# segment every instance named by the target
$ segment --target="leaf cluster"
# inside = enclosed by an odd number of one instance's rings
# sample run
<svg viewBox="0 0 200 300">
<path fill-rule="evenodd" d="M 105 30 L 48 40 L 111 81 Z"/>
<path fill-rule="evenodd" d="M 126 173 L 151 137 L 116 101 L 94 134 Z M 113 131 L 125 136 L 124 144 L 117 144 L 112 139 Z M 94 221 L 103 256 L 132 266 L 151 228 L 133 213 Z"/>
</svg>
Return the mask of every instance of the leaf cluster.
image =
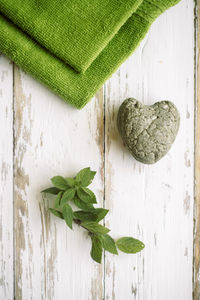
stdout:
<svg viewBox="0 0 200 300">
<path fill-rule="evenodd" d="M 98 223 L 108 214 L 108 210 L 103 208 L 95 208 L 93 205 L 97 203 L 95 194 L 88 188 L 92 181 L 96 173 L 95 171 L 91 171 L 89 167 L 80 170 L 74 178 L 65 178 L 61 176 L 56 176 L 51 179 L 53 186 L 42 191 L 44 193 L 55 195 L 54 206 L 53 208 L 49 208 L 49 211 L 56 216 L 64 220 L 69 228 L 72 229 L 73 222 L 79 225 L 88 231 L 92 243 L 91 252 L 90 251 L 91 257 L 97 262 L 101 264 L 103 249 L 113 254 L 118 254 L 118 249 L 126 253 L 136 253 L 140 251 L 144 248 L 144 244 L 140 241 L 131 237 L 123 237 L 115 241 L 108 233 L 110 229 Z M 72 202 L 79 210 L 74 211 L 71 206 Z"/>
</svg>

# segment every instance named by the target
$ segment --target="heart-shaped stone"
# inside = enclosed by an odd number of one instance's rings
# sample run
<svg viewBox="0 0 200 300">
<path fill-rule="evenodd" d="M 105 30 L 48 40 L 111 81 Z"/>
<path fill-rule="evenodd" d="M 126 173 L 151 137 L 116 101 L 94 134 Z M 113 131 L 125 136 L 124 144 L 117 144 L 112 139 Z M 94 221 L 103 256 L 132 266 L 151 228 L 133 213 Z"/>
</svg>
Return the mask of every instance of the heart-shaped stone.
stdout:
<svg viewBox="0 0 200 300">
<path fill-rule="evenodd" d="M 122 103 L 119 109 L 117 120 L 118 128 L 123 140 L 136 160 L 146 164 L 153 164 L 159 160 L 168 152 L 176 137 L 179 128 L 180 120 L 179 112 L 173 103 L 169 101 L 161 101 L 149 106 L 143 104 L 133 98 L 129 98 Z"/>
</svg>

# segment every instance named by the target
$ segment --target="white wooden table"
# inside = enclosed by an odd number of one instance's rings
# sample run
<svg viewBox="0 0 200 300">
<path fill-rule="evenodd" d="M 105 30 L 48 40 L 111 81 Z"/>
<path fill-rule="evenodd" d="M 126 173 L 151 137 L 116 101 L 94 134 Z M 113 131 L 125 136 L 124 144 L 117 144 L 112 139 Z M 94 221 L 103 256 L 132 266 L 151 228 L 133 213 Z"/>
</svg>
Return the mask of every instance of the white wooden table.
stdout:
<svg viewBox="0 0 200 300">
<path fill-rule="evenodd" d="M 200 151 L 198 145 L 200 141 L 200 109 L 197 104 L 200 100 L 197 82 L 200 72 L 195 70 L 198 58 L 197 5 L 191 0 L 182 0 L 179 4 L 158 18 L 136 52 L 129 58 L 104 86 L 93 100 L 81 111 L 72 108 L 21 70 L 1 54 L 0 59 L 0 261 L 0 300 L 43 300 L 135 300 L 200 300 L 199 280 L 200 244 Z M 50 203 L 46 198 L 42 198 L 40 191 L 51 184 L 49 178 L 55 175 L 73 176 L 80 169 L 87 166 L 98 172 L 92 186 L 97 195 L 99 204 L 111 210 L 106 219 L 106 225 L 112 229 L 111 234 L 116 238 L 125 235 L 133 236 L 143 241 L 147 247 L 140 253 L 135 255 L 128 255 L 121 253 L 117 256 L 106 253 L 101 266 L 90 259 L 90 240 L 84 231 L 76 225 L 72 231 L 66 227 L 64 222 L 49 214 L 47 210 Z M 119 106 L 126 97 L 134 97 L 146 104 L 151 104 L 160 100 L 171 100 L 177 105 L 181 116 L 181 124 L 178 136 L 170 152 L 155 165 L 144 165 L 134 160 L 124 146 L 116 128 L 116 117 Z"/>
</svg>

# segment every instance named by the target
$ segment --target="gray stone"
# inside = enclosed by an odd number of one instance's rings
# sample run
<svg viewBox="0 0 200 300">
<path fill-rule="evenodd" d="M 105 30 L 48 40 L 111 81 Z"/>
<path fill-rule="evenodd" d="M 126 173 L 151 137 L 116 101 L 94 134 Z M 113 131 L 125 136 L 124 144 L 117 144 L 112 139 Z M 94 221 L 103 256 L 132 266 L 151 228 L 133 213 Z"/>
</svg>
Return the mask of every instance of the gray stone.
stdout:
<svg viewBox="0 0 200 300">
<path fill-rule="evenodd" d="M 129 98 L 122 103 L 119 109 L 117 120 L 118 128 L 124 142 L 126 144 L 134 158 L 139 161 L 146 164 L 153 164 L 159 160 L 168 152 L 176 137 L 179 128 L 180 120 L 179 112 L 173 103 L 169 101 L 161 101 L 149 106 L 145 105 L 133 98 Z"/>
</svg>

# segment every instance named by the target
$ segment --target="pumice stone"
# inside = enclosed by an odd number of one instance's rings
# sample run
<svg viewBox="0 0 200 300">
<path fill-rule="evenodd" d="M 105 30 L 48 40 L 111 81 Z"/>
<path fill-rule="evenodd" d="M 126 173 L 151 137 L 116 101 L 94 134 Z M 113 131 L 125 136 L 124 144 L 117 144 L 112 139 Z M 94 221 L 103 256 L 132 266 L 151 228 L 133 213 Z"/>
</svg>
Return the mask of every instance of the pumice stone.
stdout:
<svg viewBox="0 0 200 300">
<path fill-rule="evenodd" d="M 145 105 L 133 98 L 128 98 L 121 105 L 118 112 L 117 121 L 118 129 L 125 144 L 126 144 L 134 158 L 139 161 L 146 164 L 153 164 L 159 160 L 168 152 L 176 137 L 179 128 L 180 120 L 180 115 L 175 105 L 169 101 L 163 101 L 157 102 L 151 106 Z"/>
</svg>

